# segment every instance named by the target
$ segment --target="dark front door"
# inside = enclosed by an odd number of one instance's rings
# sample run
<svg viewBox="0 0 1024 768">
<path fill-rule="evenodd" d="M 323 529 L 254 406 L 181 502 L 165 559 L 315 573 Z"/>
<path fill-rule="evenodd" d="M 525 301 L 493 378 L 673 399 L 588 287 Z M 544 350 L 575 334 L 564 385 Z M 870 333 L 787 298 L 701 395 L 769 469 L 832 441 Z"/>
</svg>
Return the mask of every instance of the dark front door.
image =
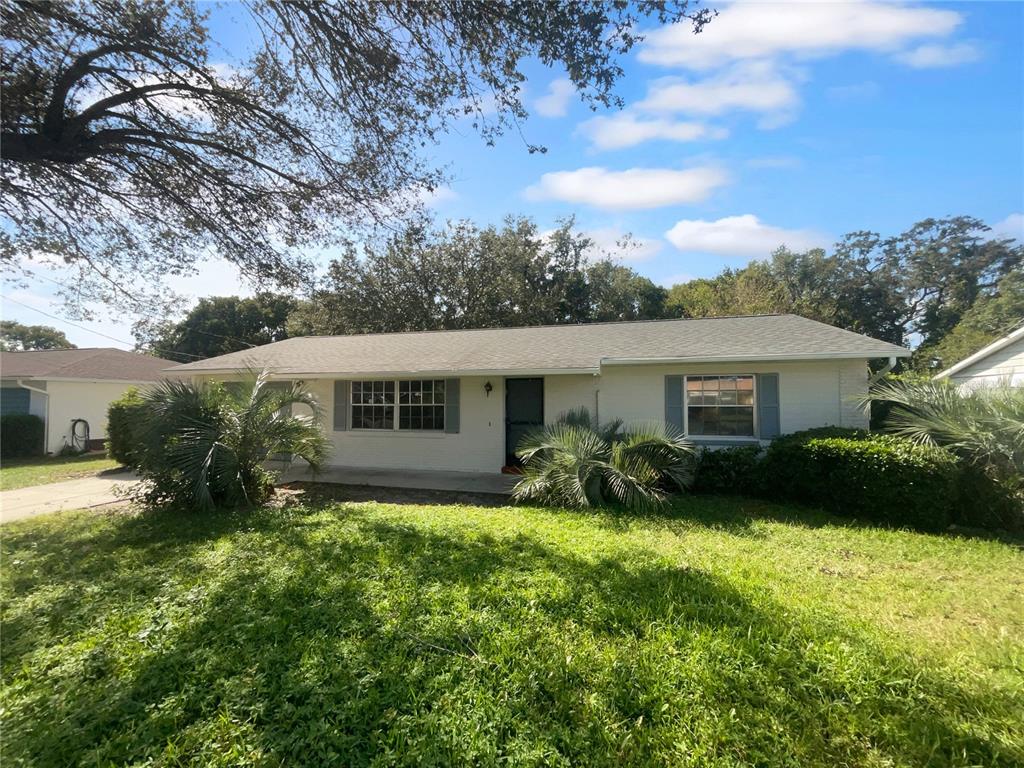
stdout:
<svg viewBox="0 0 1024 768">
<path fill-rule="evenodd" d="M 544 424 L 543 395 L 543 378 L 512 378 L 504 380 L 506 393 L 505 414 L 506 466 L 516 466 L 521 463 L 515 456 L 515 451 L 523 436 Z"/>
</svg>

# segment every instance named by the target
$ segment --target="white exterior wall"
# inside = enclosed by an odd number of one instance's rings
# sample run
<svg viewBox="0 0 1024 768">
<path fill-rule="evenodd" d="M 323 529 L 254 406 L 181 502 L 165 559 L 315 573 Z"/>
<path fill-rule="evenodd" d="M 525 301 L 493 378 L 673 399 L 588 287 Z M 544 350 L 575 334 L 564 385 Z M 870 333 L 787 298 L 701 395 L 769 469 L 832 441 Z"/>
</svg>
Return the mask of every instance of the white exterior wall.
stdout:
<svg viewBox="0 0 1024 768">
<path fill-rule="evenodd" d="M 779 373 L 780 425 L 783 434 L 816 427 L 831 425 L 867 428 L 869 416 L 857 407 L 856 400 L 866 394 L 868 374 L 866 360 L 773 363 L 743 363 L 633 366 L 606 366 L 600 378 L 600 419 L 620 418 L 627 422 L 664 422 L 664 377 L 670 375 Z M 708 438 L 717 442 L 731 438 Z"/>
<path fill-rule="evenodd" d="M 855 402 L 866 393 L 868 374 L 866 360 L 843 361 L 627 366 L 606 366 L 602 375 L 550 375 L 545 377 L 544 418 L 550 422 L 569 409 L 585 406 L 593 412 L 596 401 L 601 421 L 619 417 L 626 422 L 663 422 L 665 401 L 664 379 L 666 375 L 779 373 L 780 425 L 783 433 L 827 425 L 868 427 L 868 416 Z M 325 414 L 324 430 L 334 449 L 327 463 L 337 466 L 376 468 L 404 468 L 497 473 L 504 462 L 504 376 L 477 376 L 460 378 L 460 433 L 365 430 L 333 431 L 334 380 L 306 380 L 307 387 L 318 397 Z M 487 397 L 485 383 L 490 382 L 494 390 Z M 716 443 L 723 438 L 709 438 Z"/>
<path fill-rule="evenodd" d="M 89 423 L 91 440 L 102 439 L 107 436 L 107 408 L 112 401 L 120 398 L 133 384 L 125 382 L 86 382 L 49 380 L 46 385 L 49 398 L 47 433 L 47 452 L 58 453 L 64 445 L 71 443 L 71 423 L 73 419 L 84 419 Z"/>
<path fill-rule="evenodd" d="M 961 385 L 972 387 L 998 383 L 1003 380 L 1010 380 L 1015 386 L 1024 386 L 1024 336 L 950 376 L 950 380 Z"/>
</svg>

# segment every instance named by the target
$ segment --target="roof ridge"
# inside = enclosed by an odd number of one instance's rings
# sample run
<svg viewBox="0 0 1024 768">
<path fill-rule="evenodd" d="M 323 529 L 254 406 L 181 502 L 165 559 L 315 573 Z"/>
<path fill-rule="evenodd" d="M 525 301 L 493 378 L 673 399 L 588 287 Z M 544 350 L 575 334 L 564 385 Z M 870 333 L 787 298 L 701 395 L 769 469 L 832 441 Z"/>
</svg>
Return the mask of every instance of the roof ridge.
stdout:
<svg viewBox="0 0 1024 768">
<path fill-rule="evenodd" d="M 290 337 L 279 342 L 271 342 L 276 344 L 303 339 L 348 338 L 424 334 L 453 333 L 482 331 L 529 330 L 557 328 L 602 326 L 613 325 L 617 326 L 692 321 L 706 321 L 736 319 L 749 319 L 771 317 L 784 317 L 791 316 L 809 320 L 793 313 L 765 313 L 757 314 L 723 315 L 700 317 L 658 318 L 654 319 L 614 320 L 580 323 L 553 323 L 534 325 L 500 326 L 489 327 L 395 331 L 369 332 L 346 334 L 310 334 Z"/>
</svg>

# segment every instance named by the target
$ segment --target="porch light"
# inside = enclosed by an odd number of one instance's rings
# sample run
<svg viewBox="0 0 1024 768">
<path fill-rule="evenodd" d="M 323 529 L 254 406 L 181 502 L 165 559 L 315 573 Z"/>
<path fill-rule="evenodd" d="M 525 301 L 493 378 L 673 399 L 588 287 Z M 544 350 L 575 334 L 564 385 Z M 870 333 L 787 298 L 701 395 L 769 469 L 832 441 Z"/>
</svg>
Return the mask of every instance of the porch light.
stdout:
<svg viewBox="0 0 1024 768">
<path fill-rule="evenodd" d="M 490 393 L 493 391 L 493 387 L 490 381 L 487 381 L 484 386 L 484 389 L 487 397 L 489 397 Z"/>
</svg>

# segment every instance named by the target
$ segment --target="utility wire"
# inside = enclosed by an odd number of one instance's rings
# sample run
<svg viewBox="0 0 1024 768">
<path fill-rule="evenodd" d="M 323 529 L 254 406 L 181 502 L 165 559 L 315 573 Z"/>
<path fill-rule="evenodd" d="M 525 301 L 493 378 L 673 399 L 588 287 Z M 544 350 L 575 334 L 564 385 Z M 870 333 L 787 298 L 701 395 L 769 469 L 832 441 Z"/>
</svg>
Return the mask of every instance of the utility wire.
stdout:
<svg viewBox="0 0 1024 768">
<path fill-rule="evenodd" d="M 11 302 L 47 317 L 79 329 L 111 340 L 119 343 L 134 347 L 135 344 L 86 327 L 49 313 L 5 295 L 0 295 L 3 300 Z M 203 359 L 202 356 L 168 350 L 161 350 L 158 348 L 151 348 L 151 350 L 163 354 L 171 354 L 198 359 Z"/>
<path fill-rule="evenodd" d="M 249 348 L 256 348 L 257 345 L 252 344 L 239 338 L 193 328 L 189 331 L 217 338 L 220 338 L 239 343 Z M 74 290 L 73 287 L 66 284 L 53 278 L 33 272 L 32 274 L 33 278 L 39 278 L 51 282 L 68 290 Z M 152 319 L 162 320 L 163 319 L 151 314 L 136 311 L 135 314 Z M 186 353 L 177 353 L 180 354 L 188 354 Z"/>
</svg>

